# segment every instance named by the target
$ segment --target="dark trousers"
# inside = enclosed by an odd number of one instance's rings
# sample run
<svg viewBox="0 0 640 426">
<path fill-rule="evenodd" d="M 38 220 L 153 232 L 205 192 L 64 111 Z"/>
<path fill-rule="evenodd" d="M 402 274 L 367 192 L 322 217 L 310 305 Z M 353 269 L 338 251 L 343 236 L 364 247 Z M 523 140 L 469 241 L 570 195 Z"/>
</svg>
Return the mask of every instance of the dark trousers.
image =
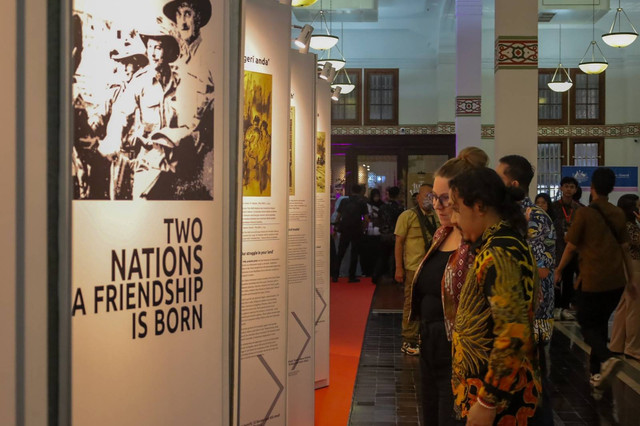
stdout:
<svg viewBox="0 0 640 426">
<path fill-rule="evenodd" d="M 374 271 L 379 253 L 380 247 L 380 235 L 365 235 L 363 238 L 362 250 L 361 255 L 361 262 L 360 260 L 363 275 L 368 276 L 373 276 Z"/>
<path fill-rule="evenodd" d="M 529 424 L 536 426 L 554 426 L 553 409 L 550 396 L 550 383 L 549 379 L 550 367 L 548 350 L 549 344 L 545 344 L 539 343 L 537 347 L 540 366 L 542 392 L 541 399 L 539 399 L 538 406 L 534 415 L 529 421 Z"/>
<path fill-rule="evenodd" d="M 604 292 L 586 292 L 582 291 L 578 296 L 577 301 L 577 319 L 580 326 L 585 342 L 591 347 L 590 360 L 590 373 L 595 374 L 600 372 L 600 364 L 614 355 L 607 347 L 608 333 L 608 320 L 618 304 L 622 295 L 624 288 L 622 288 Z"/>
<path fill-rule="evenodd" d="M 374 283 L 377 283 L 383 275 L 390 271 L 395 271 L 395 260 L 393 255 L 395 243 L 395 239 L 392 240 L 388 238 L 381 238 L 376 262 L 372 278 Z"/>
<path fill-rule="evenodd" d="M 340 235 L 335 269 L 332 273 L 332 277 L 338 277 L 339 275 L 341 263 L 344 256 L 349 245 L 351 245 L 349 272 L 349 279 L 356 279 L 356 272 L 358 261 L 361 251 L 361 247 L 363 239 L 363 234 L 351 234 L 342 232 Z"/>
<path fill-rule="evenodd" d="M 556 296 L 556 307 L 564 309 L 570 308 L 570 304 L 576 302 L 576 292 L 574 288 L 574 274 L 578 276 L 578 260 L 576 255 L 567 265 L 562 272 L 562 280 L 560 286 L 562 287 Z"/>
<path fill-rule="evenodd" d="M 453 394 L 451 380 L 451 344 L 447 339 L 444 321 L 427 322 L 422 321 L 420 325 L 420 334 L 421 338 L 420 357 L 421 381 L 423 413 L 423 425 L 450 426 L 464 424 L 464 421 L 456 421 L 455 416 Z"/>
</svg>

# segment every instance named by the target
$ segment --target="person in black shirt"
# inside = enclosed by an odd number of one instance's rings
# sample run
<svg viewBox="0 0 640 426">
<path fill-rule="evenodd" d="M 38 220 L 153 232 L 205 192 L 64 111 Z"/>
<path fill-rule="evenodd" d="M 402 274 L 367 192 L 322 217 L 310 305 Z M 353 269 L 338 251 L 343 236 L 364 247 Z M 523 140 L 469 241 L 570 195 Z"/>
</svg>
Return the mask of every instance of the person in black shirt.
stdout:
<svg viewBox="0 0 640 426">
<path fill-rule="evenodd" d="M 379 217 L 380 247 L 377 260 L 372 279 L 373 284 L 378 284 L 382 276 L 390 270 L 395 271 L 394 263 L 389 270 L 389 265 L 395 261 L 393 253 L 395 242 L 395 236 L 394 232 L 399 215 L 405 210 L 398 199 L 401 190 L 396 186 L 387 188 L 387 193 L 389 201 L 379 208 Z"/>
<path fill-rule="evenodd" d="M 340 233 L 337 258 L 335 268 L 332 272 L 332 278 L 335 283 L 338 278 L 341 264 L 344 256 L 349 245 L 351 245 L 351 255 L 349 269 L 349 282 L 360 282 L 356 275 L 357 262 L 361 252 L 361 245 L 366 228 L 369 220 L 366 199 L 361 195 L 362 189 L 361 185 L 355 184 L 352 188 L 351 195 L 348 199 L 341 202 L 336 215 L 337 229 Z"/>
</svg>

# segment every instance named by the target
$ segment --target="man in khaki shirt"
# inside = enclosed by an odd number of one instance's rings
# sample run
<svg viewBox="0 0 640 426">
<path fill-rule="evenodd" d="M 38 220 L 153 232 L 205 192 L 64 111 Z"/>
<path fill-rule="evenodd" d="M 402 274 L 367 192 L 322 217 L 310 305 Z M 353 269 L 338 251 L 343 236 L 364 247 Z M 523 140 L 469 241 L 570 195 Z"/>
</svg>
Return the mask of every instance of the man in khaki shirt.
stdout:
<svg viewBox="0 0 640 426">
<path fill-rule="evenodd" d="M 561 280 L 563 269 L 568 265 L 576 250 L 579 252 L 579 261 L 580 277 L 578 281 L 581 289 L 577 302 L 577 317 L 586 343 L 591 346 L 590 363 L 590 383 L 594 391 L 594 396 L 600 395 L 603 389 L 615 375 L 622 364 L 607 347 L 608 329 L 608 320 L 618 303 L 626 285 L 630 286 L 629 293 L 637 297 L 637 277 L 631 276 L 628 285 L 625 277 L 625 267 L 632 273 L 631 262 L 627 249 L 629 241 L 625 226 L 626 219 L 623 210 L 608 202 L 608 197 L 615 184 L 615 174 L 610 168 L 599 168 L 593 172 L 591 187 L 592 202 L 588 208 L 578 209 L 565 237 L 567 244 L 554 276 L 555 284 Z"/>
<path fill-rule="evenodd" d="M 409 355 L 419 355 L 419 321 L 409 321 L 409 315 L 411 304 L 412 285 L 415 272 L 426 253 L 426 249 L 430 246 L 435 231 L 439 226 L 437 218 L 430 204 L 428 196 L 434 188 L 428 184 L 423 184 L 420 188 L 417 197 L 417 206 L 411 209 L 405 210 L 398 218 L 395 230 L 396 239 L 395 246 L 395 259 L 396 265 L 395 278 L 397 282 L 404 283 L 404 297 L 402 331 L 403 343 L 401 351 Z M 425 222 L 421 225 L 421 216 Z"/>
</svg>

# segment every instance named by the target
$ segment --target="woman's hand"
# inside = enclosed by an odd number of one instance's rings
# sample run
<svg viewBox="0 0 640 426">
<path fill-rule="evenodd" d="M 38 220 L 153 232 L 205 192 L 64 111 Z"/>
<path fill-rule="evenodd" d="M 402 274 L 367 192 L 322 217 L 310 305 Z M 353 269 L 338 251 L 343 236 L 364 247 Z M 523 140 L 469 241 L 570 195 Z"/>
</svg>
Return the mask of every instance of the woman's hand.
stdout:
<svg viewBox="0 0 640 426">
<path fill-rule="evenodd" d="M 487 408 L 476 402 L 471 408 L 467 416 L 466 426 L 491 426 L 496 416 L 496 408 Z"/>
</svg>

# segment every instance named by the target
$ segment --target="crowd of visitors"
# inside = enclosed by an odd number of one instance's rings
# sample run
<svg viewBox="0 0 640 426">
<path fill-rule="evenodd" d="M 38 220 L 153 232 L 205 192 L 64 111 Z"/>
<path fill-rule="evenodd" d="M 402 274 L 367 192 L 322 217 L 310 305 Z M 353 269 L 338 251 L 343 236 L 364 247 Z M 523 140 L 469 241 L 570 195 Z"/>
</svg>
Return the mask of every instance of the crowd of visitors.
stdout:
<svg viewBox="0 0 640 426">
<path fill-rule="evenodd" d="M 563 177 L 556 202 L 547 193 L 538 193 L 533 202 L 528 196 L 535 171 L 528 159 L 512 154 L 499 159 L 495 170 L 488 168 L 488 155 L 474 146 L 445 162 L 435 174 L 433 184 L 423 184 L 416 195 L 415 204 L 406 210 L 399 199 L 399 187 L 388 187 L 384 203 L 379 189 L 372 189 L 367 200 L 361 195 L 362 187 L 355 185 L 349 198 L 342 197 L 334 223 L 339 234 L 339 246 L 332 269 L 332 279 L 337 280 L 341 261 L 350 243 L 352 247 L 348 281 L 356 281 L 357 258 L 361 255 L 361 269 L 376 285 L 388 272 L 404 290 L 401 352 L 420 357 L 424 425 L 554 424 L 548 392 L 549 382 L 548 350 L 556 320 L 577 321 L 586 342 L 590 347 L 589 377 L 593 398 L 599 399 L 621 366 L 622 357 L 640 358 L 640 198 L 635 193 L 621 196 L 616 207 L 608 201 L 617 179 L 612 169 L 601 167 L 592 173 L 588 207 L 580 203 L 580 185 L 574 177 Z M 609 343 L 608 324 L 613 312 L 614 324 Z"/>
</svg>

